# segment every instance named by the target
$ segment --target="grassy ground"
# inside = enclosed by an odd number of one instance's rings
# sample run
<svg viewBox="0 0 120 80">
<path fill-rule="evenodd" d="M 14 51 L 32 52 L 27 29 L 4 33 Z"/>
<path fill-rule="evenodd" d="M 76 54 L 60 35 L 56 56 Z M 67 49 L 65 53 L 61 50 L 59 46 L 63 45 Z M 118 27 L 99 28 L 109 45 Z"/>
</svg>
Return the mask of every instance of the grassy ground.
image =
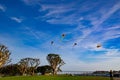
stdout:
<svg viewBox="0 0 120 80">
<path fill-rule="evenodd" d="M 99 77 L 85 76 L 15 76 L 13 77 L 4 77 L 0 78 L 0 80 L 109 80 L 109 78 L 107 77 Z"/>
</svg>

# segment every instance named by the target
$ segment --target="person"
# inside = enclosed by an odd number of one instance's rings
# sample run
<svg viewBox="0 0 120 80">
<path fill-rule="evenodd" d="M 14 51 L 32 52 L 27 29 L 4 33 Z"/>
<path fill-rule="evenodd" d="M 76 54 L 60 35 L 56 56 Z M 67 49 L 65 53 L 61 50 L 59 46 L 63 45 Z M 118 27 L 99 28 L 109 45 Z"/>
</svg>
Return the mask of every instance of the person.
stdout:
<svg viewBox="0 0 120 80">
<path fill-rule="evenodd" d="M 109 73 L 110 73 L 110 80 L 113 80 L 113 73 L 111 69 Z"/>
</svg>

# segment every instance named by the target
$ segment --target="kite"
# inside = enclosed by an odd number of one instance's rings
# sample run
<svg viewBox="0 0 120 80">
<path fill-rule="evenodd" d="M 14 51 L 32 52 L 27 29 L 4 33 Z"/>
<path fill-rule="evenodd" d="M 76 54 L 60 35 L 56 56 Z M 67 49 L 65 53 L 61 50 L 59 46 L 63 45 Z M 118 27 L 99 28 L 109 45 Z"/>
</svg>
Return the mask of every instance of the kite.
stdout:
<svg viewBox="0 0 120 80">
<path fill-rule="evenodd" d="M 55 44 L 54 43 L 54 41 L 51 41 L 51 45 Z"/>
<path fill-rule="evenodd" d="M 100 48 L 101 46 L 101 44 L 97 44 L 97 46 L 95 47 Z"/>
<path fill-rule="evenodd" d="M 66 37 L 65 36 L 65 34 L 62 34 L 62 38 Z"/>
<path fill-rule="evenodd" d="M 74 43 L 73 47 L 77 45 L 77 43 Z"/>
<path fill-rule="evenodd" d="M 62 34 L 61 37 L 62 37 L 61 40 L 63 40 L 66 35 L 64 34 Z"/>
</svg>

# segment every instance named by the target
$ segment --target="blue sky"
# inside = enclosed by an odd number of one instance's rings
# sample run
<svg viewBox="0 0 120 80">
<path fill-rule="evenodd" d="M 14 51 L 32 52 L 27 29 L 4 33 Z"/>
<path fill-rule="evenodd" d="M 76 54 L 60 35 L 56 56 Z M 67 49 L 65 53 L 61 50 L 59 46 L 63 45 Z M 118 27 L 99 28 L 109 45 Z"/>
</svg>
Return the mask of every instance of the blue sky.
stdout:
<svg viewBox="0 0 120 80">
<path fill-rule="evenodd" d="M 12 62 L 14 63 L 18 62 L 21 58 L 30 57 L 36 58 L 40 58 L 41 62 L 40 66 L 41 65 L 43 65 L 48 64 L 46 58 L 47 54 L 51 53 L 55 53 L 59 54 L 66 63 L 62 68 L 64 70 L 68 70 L 77 71 L 99 70 L 119 70 L 120 68 L 120 62 L 119 64 L 120 56 L 120 0 L 0 0 L 0 42 L 1 44 L 5 44 L 10 50 L 12 54 L 11 53 Z M 96 46 L 99 44 L 102 46 L 98 48 Z M 64 38 L 60 35 L 65 34 Z M 51 41 L 55 41 L 54 42 L 51 46 Z M 74 43 L 78 44 L 74 46 Z"/>
</svg>

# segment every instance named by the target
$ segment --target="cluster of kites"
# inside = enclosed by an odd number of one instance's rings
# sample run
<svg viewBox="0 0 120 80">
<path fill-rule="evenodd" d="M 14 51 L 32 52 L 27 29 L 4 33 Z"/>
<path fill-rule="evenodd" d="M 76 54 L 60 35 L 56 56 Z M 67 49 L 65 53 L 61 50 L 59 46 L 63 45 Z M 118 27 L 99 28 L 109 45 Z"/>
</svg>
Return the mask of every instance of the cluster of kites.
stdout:
<svg viewBox="0 0 120 80">
<path fill-rule="evenodd" d="M 66 34 L 63 34 L 61 35 L 62 39 L 65 38 Z M 101 46 L 101 44 L 97 44 L 96 47 L 96 48 L 100 48 Z M 74 42 L 73 47 L 79 44 L 75 43 Z M 51 41 L 51 45 L 55 44 L 54 43 L 54 41 Z"/>
</svg>

